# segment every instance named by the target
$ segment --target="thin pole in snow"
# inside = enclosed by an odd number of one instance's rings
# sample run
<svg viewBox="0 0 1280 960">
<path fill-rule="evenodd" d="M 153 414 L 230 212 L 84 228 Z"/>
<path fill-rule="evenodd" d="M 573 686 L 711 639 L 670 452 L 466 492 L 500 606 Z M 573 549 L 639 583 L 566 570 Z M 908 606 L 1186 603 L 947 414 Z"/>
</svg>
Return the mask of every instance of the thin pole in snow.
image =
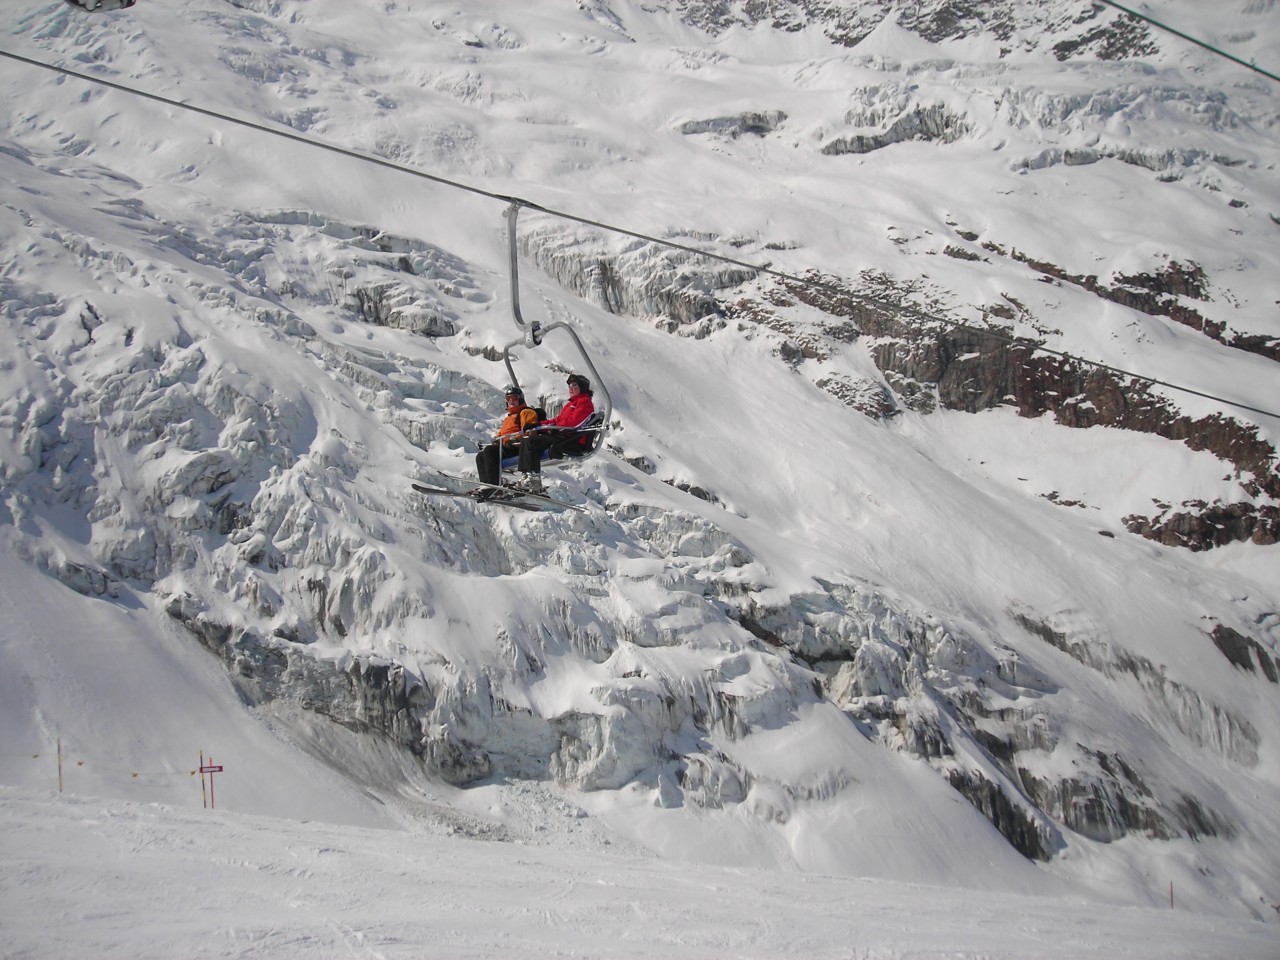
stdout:
<svg viewBox="0 0 1280 960">
<path fill-rule="evenodd" d="M 200 757 L 200 768 L 202 787 L 202 797 L 204 793 L 204 775 L 208 773 L 209 781 L 206 808 L 215 809 L 214 780 L 214 774 L 223 771 L 224 766 L 214 764 L 212 757 L 208 758 L 207 764 L 202 750 Z"/>
</svg>

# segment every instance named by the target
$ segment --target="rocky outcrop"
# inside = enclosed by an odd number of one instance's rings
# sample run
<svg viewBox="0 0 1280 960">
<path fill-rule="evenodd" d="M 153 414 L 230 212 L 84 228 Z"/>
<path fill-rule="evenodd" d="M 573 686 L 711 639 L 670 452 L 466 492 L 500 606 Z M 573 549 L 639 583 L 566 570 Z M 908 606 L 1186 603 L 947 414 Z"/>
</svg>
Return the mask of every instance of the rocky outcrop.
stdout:
<svg viewBox="0 0 1280 960">
<path fill-rule="evenodd" d="M 630 242 L 620 250 L 611 247 L 602 237 L 570 234 L 559 230 L 535 230 L 521 237 L 522 252 L 567 289 L 615 314 L 654 317 L 669 332 L 701 338 L 724 326 L 725 307 L 716 293 L 739 286 L 756 275 L 754 270 L 712 262 L 688 252 L 637 241 Z M 683 245 L 713 242 L 717 237 L 675 234 L 667 238 Z"/>
<path fill-rule="evenodd" d="M 855 380 L 841 375 L 834 375 L 816 380 L 816 385 L 854 409 L 873 419 L 888 419 L 900 411 L 892 393 L 886 385 L 866 379 Z M 904 405 L 910 405 L 910 398 L 904 398 Z"/>
<path fill-rule="evenodd" d="M 710 134 L 734 139 L 746 135 L 762 136 L 776 131 L 787 117 L 785 112 L 778 110 L 767 110 L 697 121 L 686 121 L 680 125 L 679 130 L 684 135 Z"/>
<path fill-rule="evenodd" d="M 400 329 L 430 337 L 446 337 L 455 335 L 458 329 L 452 320 L 429 309 L 422 309 L 418 304 L 418 298 L 414 291 L 393 282 L 384 282 L 354 289 L 353 294 L 358 314 L 361 320 L 372 324 Z"/>
<path fill-rule="evenodd" d="M 1000 55 L 1012 53 L 1014 36 L 1021 31 L 1021 44 L 1030 47 L 1045 45 L 1059 60 L 1080 56 L 1114 59 L 1150 55 L 1158 50 L 1145 23 L 1096 5 L 1074 5 L 1046 10 L 1005 0 L 923 0 L 899 5 L 888 0 L 866 0 L 855 5 L 828 0 L 670 0 L 685 21 L 713 35 L 737 25 L 767 25 L 775 30 L 794 32 L 810 27 L 820 28 L 833 44 L 854 48 L 888 17 L 893 17 L 897 25 L 935 44 L 985 34 L 1001 42 Z"/>
<path fill-rule="evenodd" d="M 970 126 L 964 117 L 951 112 L 941 105 L 918 106 L 898 118 L 884 132 L 869 134 L 856 134 L 838 138 L 822 146 L 821 153 L 828 156 L 838 156 L 844 154 L 864 154 L 898 143 L 909 141 L 921 141 L 951 143 L 960 139 L 969 132 Z"/>
<path fill-rule="evenodd" d="M 1065 725 L 1045 703 L 1055 681 L 1007 648 L 998 648 L 899 609 L 870 589 L 825 583 L 823 592 L 794 597 L 788 606 L 769 608 L 739 604 L 735 618 L 770 647 L 787 651 L 809 665 L 821 679 L 823 693 L 881 745 L 927 760 L 1026 857 L 1048 860 L 1065 845 L 1068 832 L 1106 843 L 1134 834 L 1154 839 L 1232 834 L 1233 823 L 1203 800 L 1143 772 L 1159 768 L 1143 746 L 1126 755 L 1099 729 L 1095 746 L 1062 737 Z M 1131 678 L 1151 704 L 1205 749 L 1241 763 L 1257 764 L 1260 739 L 1256 730 L 1229 711 L 1166 679 L 1159 667 L 1091 637 L 1072 635 L 1022 611 L 1014 616 L 1031 633 L 1106 676 Z"/>
<path fill-rule="evenodd" d="M 1094 55 L 1101 60 L 1116 60 L 1154 55 L 1160 51 L 1145 23 L 1135 18 L 1121 16 L 1113 18 L 1110 22 L 1093 25 L 1077 36 L 1054 43 L 1052 50 L 1057 60 L 1066 60 L 1082 54 Z M 1098 14 L 1098 5 L 1093 5 L 1092 15 Z M 1090 17 L 1081 16 L 1082 21 Z"/>
<path fill-rule="evenodd" d="M 925 318 L 911 304 L 909 291 L 886 291 L 881 283 L 874 284 L 871 295 L 860 294 L 834 278 L 814 276 L 815 284 L 787 284 L 788 295 L 827 314 L 847 320 L 872 339 L 869 352 L 904 406 L 926 413 L 935 402 L 944 408 L 976 413 L 1002 406 L 1014 406 L 1022 416 L 1038 417 L 1051 412 L 1059 423 L 1075 428 L 1108 426 L 1148 433 L 1185 443 L 1191 449 L 1209 451 L 1232 466 L 1247 497 L 1280 500 L 1280 460 L 1274 447 L 1252 426 L 1218 414 L 1195 419 L 1179 413 L 1173 403 L 1154 395 L 1145 383 L 1062 356 L 1036 354 L 1033 345 L 1013 340 L 1007 331 L 994 326 L 990 333 L 975 328 L 947 326 Z M 1244 501 L 1233 504 L 1190 503 L 1176 514 L 1151 517 L 1133 516 L 1123 519 L 1130 531 L 1173 545 L 1204 549 L 1244 540 L 1263 545 L 1274 544 L 1280 535 L 1276 504 Z M 1167 297 L 1204 296 L 1204 276 L 1199 268 L 1173 264 L 1159 276 L 1122 278 L 1134 304 L 1156 297 L 1168 310 Z M 903 304 L 902 313 L 894 313 L 894 300 Z M 1113 289 L 1113 299 L 1125 299 Z"/>
<path fill-rule="evenodd" d="M 1061 839 L 1051 830 L 1046 830 L 1043 824 L 1011 801 L 1006 792 L 979 773 L 953 769 L 947 772 L 948 782 L 987 818 L 1015 849 L 1031 860 L 1046 861 L 1061 847 Z"/>
<path fill-rule="evenodd" d="M 1265 547 L 1280 542 L 1280 508 L 1267 504 L 1257 507 L 1251 503 L 1212 504 L 1199 500 L 1183 503 L 1185 510 L 1174 512 L 1167 506 L 1164 512 L 1153 517 L 1134 515 L 1124 517 L 1122 523 L 1132 532 L 1169 546 L 1178 546 L 1199 551 L 1238 542 L 1251 542 Z"/>
<path fill-rule="evenodd" d="M 1102 284 L 1097 276 L 1074 275 L 1053 264 L 1035 259 L 1015 249 L 1009 255 L 1047 277 L 1077 286 L 1101 298 L 1151 316 L 1163 316 L 1234 348 L 1280 360 L 1280 337 L 1234 333 L 1228 337 L 1226 323 L 1212 320 L 1182 301 L 1187 300 L 1209 301 L 1208 280 L 1200 264 L 1169 262 L 1163 269 L 1144 274 L 1117 276 L 1113 285 Z M 1002 248 L 989 244 L 985 248 L 1003 253 Z"/>
<path fill-rule="evenodd" d="M 1233 665 L 1250 673 L 1258 672 L 1273 684 L 1280 683 L 1280 656 L 1273 655 L 1255 639 L 1219 623 L 1213 629 L 1211 637 L 1216 647 Z"/>
<path fill-rule="evenodd" d="M 1248 493 L 1280 498 L 1280 479 L 1274 447 L 1260 436 L 1257 428 L 1217 414 L 1195 420 L 1179 413 L 1168 400 L 1154 396 L 1145 383 L 1124 380 L 1117 375 L 1062 356 L 1035 355 L 1033 347 L 1009 341 L 1005 336 L 966 329 L 922 331 L 902 337 L 880 337 L 871 349 L 878 366 L 915 382 L 935 384 L 942 407 L 974 413 L 1010 404 L 1023 416 L 1036 417 L 1052 412 L 1058 422 L 1071 427 L 1112 426 L 1181 441 L 1194 450 L 1208 450 L 1235 467 Z"/>
</svg>

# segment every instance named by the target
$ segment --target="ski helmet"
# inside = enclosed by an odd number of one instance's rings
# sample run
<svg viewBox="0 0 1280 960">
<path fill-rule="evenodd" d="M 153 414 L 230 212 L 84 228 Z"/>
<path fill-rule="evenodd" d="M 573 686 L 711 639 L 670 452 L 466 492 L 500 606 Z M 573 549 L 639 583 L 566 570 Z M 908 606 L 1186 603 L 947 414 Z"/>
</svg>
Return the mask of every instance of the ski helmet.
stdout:
<svg viewBox="0 0 1280 960">
<path fill-rule="evenodd" d="M 523 403 L 525 399 L 522 389 L 514 385 L 506 388 L 504 392 L 504 397 L 509 398 L 513 396 L 517 397 Z"/>
</svg>

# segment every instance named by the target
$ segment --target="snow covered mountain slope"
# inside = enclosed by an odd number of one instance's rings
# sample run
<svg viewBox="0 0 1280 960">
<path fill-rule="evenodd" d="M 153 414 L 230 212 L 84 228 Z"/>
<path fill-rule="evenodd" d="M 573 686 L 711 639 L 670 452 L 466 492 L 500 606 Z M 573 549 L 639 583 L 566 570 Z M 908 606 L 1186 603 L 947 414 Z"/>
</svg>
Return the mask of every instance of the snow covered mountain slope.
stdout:
<svg viewBox="0 0 1280 960">
<path fill-rule="evenodd" d="M 354 783 L 310 815 L 384 826 L 376 802 L 502 821 L 474 798 L 531 781 L 565 792 L 602 827 L 672 858 L 1156 904 L 1174 881 L 1193 909 L 1275 922 L 1280 892 L 1280 474 L 1277 470 L 1280 85 L 1090 4 L 736 4 L 593 2 L 541 5 L 191 0 L 91 15 L 60 1 L 6 4 L 4 49 L 177 100 L 273 124 L 401 165 L 807 278 L 801 283 L 527 209 L 519 233 L 526 314 L 575 325 L 615 404 L 606 454 L 569 472 L 548 471 L 553 493 L 581 510 L 537 515 L 412 494 L 409 480 L 465 474 L 499 411 L 506 370 L 493 359 L 510 340 L 503 203 L 5 59 L 0 67 L 12 96 L 1 148 L 0 531 L 16 617 L 4 629 L 6 725 L 19 753 L 47 752 L 58 735 L 85 751 L 185 750 L 177 698 L 138 699 L 103 651 L 79 655 L 97 608 L 109 637 L 137 622 L 140 661 L 202 645 L 226 665 L 243 707 L 209 676 L 205 711 L 245 709 L 232 728 L 267 786 L 227 795 L 241 811 L 276 814 L 318 760 Z M 1188 0 L 1166 0 L 1157 13 L 1258 63 L 1280 63 L 1275 4 L 1246 2 L 1210 14 Z M 528 393 L 559 396 L 576 354 L 552 337 L 516 354 Z M 76 708 L 59 677 L 94 690 L 98 711 Z M 35 612 L 69 606 L 76 630 Z M 262 738 L 262 722 L 300 757 Z"/>
</svg>

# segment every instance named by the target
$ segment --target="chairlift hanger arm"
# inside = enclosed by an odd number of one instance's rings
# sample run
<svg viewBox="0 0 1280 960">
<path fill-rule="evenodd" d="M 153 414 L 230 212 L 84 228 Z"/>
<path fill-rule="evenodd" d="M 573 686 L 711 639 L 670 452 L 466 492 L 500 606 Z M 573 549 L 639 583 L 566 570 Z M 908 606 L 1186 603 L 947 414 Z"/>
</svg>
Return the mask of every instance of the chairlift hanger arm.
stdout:
<svg viewBox="0 0 1280 960">
<path fill-rule="evenodd" d="M 521 311 L 519 288 L 519 268 L 517 224 L 521 203 L 513 200 L 505 211 L 508 227 L 509 269 L 511 293 L 511 307 L 513 319 L 518 329 L 524 332 L 524 341 L 528 347 L 536 347 L 540 341 L 540 324 L 526 322 Z"/>
</svg>

